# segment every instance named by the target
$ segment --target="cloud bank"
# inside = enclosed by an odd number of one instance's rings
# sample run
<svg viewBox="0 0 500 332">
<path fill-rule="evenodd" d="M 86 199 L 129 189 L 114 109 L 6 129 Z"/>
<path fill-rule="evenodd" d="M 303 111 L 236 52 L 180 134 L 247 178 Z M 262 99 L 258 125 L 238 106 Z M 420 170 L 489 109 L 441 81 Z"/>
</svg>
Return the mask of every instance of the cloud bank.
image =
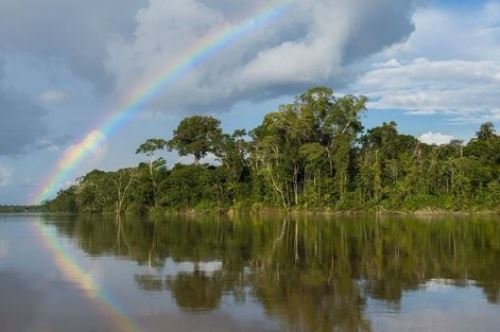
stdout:
<svg viewBox="0 0 500 332">
<path fill-rule="evenodd" d="M 496 0 L 472 7 L 430 6 L 419 0 L 302 0 L 293 2 L 286 14 L 265 28 L 243 38 L 196 68 L 160 95 L 151 106 L 156 110 L 170 112 L 222 112 L 241 100 L 262 100 L 278 96 L 293 95 L 312 85 L 324 84 L 346 91 L 366 94 L 372 99 L 371 107 L 398 109 L 418 114 L 441 113 L 456 121 L 498 120 L 500 116 L 499 106 L 500 46 L 500 4 Z M 231 29 L 260 9 L 281 1 L 255 0 L 120 0 L 73 2 L 62 0 L 9 0 L 2 2 L 0 14 L 0 52 L 31 54 L 42 59 L 60 59 L 79 77 L 90 82 L 100 91 L 108 91 L 102 87 L 111 88 L 116 99 L 125 96 L 132 86 L 173 61 L 198 44 L 203 37 L 222 29 Z M 38 97 L 45 103 L 59 103 L 67 98 L 61 91 L 48 90 Z"/>
<path fill-rule="evenodd" d="M 70 67 L 73 72 L 98 87 L 97 91 L 110 86 L 111 79 L 103 68 L 103 61 L 106 50 L 106 45 L 114 34 L 128 34 L 133 28 L 133 16 L 142 6 L 146 5 L 146 0 L 108 0 L 104 1 L 96 0 L 78 1 L 56 0 L 5 0 L 1 2 L 0 19 L 0 52 L 17 52 L 29 54 L 48 61 L 52 59 L 61 60 Z"/>
<path fill-rule="evenodd" d="M 441 113 L 454 121 L 469 122 L 500 120 L 500 3 L 492 2 L 466 10 L 421 6 L 422 1 L 414 0 L 296 0 L 281 18 L 234 43 L 188 73 L 154 100 L 150 108 L 165 112 L 219 112 L 228 110 L 234 103 L 243 100 L 259 101 L 278 96 L 293 95 L 313 85 L 324 84 L 345 91 L 364 94 L 370 97 L 371 109 L 395 109 L 417 114 Z M 127 94 L 132 85 L 178 59 L 208 34 L 236 27 L 245 19 L 271 3 L 267 0 L 169 0 L 121 0 L 74 2 L 63 0 L 9 0 L 2 3 L 0 14 L 0 52 L 9 54 L 24 53 L 43 59 L 60 59 L 79 77 L 90 82 L 97 88 L 110 87 L 115 99 Z M 56 145 L 50 144 L 43 118 L 46 111 L 19 93 L 0 87 L 0 117 L 9 119 L 0 124 L 1 135 L 0 154 L 17 154 L 31 144 L 57 151 Z M 37 97 L 43 107 L 68 101 L 68 95 L 63 90 L 47 89 Z"/>
<path fill-rule="evenodd" d="M 64 0 L 8 0 L 1 3 L 0 18 L 0 54 L 8 54 L 13 59 L 19 54 L 28 54 L 40 63 L 56 61 L 71 70 L 75 77 L 93 85 L 96 91 L 114 91 L 114 99 L 118 100 L 135 84 L 177 58 L 196 45 L 207 35 L 221 30 L 234 28 L 247 18 L 265 7 L 280 3 L 280 0 L 244 0 L 240 1 L 218 0 L 121 0 L 73 2 Z M 312 85 L 323 84 L 340 86 L 352 79 L 349 68 L 355 59 L 364 58 L 408 37 L 413 30 L 411 18 L 416 0 L 393 1 L 389 0 L 296 0 L 281 18 L 234 43 L 191 71 L 158 97 L 151 106 L 157 111 L 174 112 L 211 112 L 226 111 L 239 100 L 262 100 L 283 95 L 293 95 Z M 49 126 L 42 119 L 48 112 L 43 108 L 68 102 L 69 94 L 59 89 L 49 88 L 31 97 L 7 87 L 0 81 L 0 155 L 12 155 L 22 153 L 27 147 L 46 148 L 56 152 L 59 144 L 50 144 L 54 138 L 47 134 Z M 0 55 L 0 79 L 5 66 Z"/>
<path fill-rule="evenodd" d="M 27 98 L 19 93 L 10 89 L 0 86 L 0 155 L 15 155 L 24 152 L 26 148 L 33 144 L 38 140 L 47 135 L 49 129 L 43 119 L 47 112 L 45 109 L 32 102 Z"/>
<path fill-rule="evenodd" d="M 402 109 L 415 114 L 431 114 L 438 113 L 447 114 L 455 120 L 468 121 L 483 121 L 487 119 L 500 119 L 500 62 L 489 61 L 433 60 L 422 58 L 413 60 L 407 63 L 400 63 L 395 59 L 380 68 L 372 70 L 361 78 L 358 82 L 358 89 L 365 91 L 372 101 L 369 107 L 377 109 Z"/>
<path fill-rule="evenodd" d="M 353 60 L 366 57 L 405 39 L 413 30 L 411 16 L 415 8 L 415 1 L 407 0 L 395 2 L 388 0 L 303 0 L 294 2 L 283 16 L 264 29 L 260 30 L 225 49 L 181 79 L 158 99 L 155 108 L 170 111 L 208 110 L 214 112 L 226 109 L 238 100 L 267 98 L 287 94 L 295 94 L 306 87 L 318 84 L 343 84 L 349 74 L 346 69 Z M 223 28 L 234 28 L 251 12 L 265 4 L 269 5 L 269 1 L 239 1 L 237 5 L 229 5 L 228 1 L 177 0 L 167 1 L 150 0 L 147 6 L 140 10 L 135 17 L 136 26 L 132 39 L 122 35 L 107 46 L 106 71 L 116 79 L 117 94 L 129 90 L 131 82 L 140 80 L 178 58 L 206 35 Z"/>
</svg>

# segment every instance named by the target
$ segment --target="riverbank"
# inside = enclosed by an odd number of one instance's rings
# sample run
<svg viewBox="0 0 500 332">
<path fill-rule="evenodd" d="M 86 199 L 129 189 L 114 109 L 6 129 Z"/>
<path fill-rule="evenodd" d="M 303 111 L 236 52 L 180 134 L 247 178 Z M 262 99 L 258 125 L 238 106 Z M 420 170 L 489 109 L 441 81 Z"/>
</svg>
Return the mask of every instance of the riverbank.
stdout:
<svg viewBox="0 0 500 332">
<path fill-rule="evenodd" d="M 281 208 L 236 209 L 231 208 L 229 209 L 196 209 L 174 210 L 169 210 L 158 212 L 152 212 L 153 214 L 180 215 L 198 215 L 215 214 L 232 216 L 243 215 L 281 215 L 285 214 L 298 215 L 345 216 L 349 216 L 369 214 L 397 215 L 414 216 L 439 216 L 454 215 L 458 216 L 477 215 L 500 215 L 500 209 L 496 210 L 468 210 L 461 211 L 441 209 L 432 209 L 432 208 L 413 210 L 389 210 L 384 208 L 372 209 L 341 210 L 327 209 L 314 209 L 292 208 L 287 209 Z"/>
<path fill-rule="evenodd" d="M 363 209 L 349 209 L 341 210 L 330 208 L 302 208 L 260 207 L 218 208 L 193 208 L 177 209 L 151 208 L 148 210 L 140 212 L 133 210 L 126 210 L 120 214 L 125 215 L 171 216 L 190 216 L 213 215 L 226 216 L 230 217 L 248 215 L 266 216 L 281 215 L 320 216 L 344 216 L 369 215 L 381 215 L 420 216 L 456 216 L 479 215 L 500 215 L 500 207 L 496 209 L 451 210 L 440 208 L 423 208 L 412 210 L 406 209 L 387 209 L 383 207 L 371 207 Z M 34 207 L 23 211 L 0 211 L 0 213 L 20 213 L 27 212 L 44 213 L 60 215 L 69 214 L 110 215 L 114 215 L 117 213 L 112 210 L 97 212 L 92 212 L 84 211 L 80 212 L 60 211 L 45 211 L 40 207 Z"/>
</svg>

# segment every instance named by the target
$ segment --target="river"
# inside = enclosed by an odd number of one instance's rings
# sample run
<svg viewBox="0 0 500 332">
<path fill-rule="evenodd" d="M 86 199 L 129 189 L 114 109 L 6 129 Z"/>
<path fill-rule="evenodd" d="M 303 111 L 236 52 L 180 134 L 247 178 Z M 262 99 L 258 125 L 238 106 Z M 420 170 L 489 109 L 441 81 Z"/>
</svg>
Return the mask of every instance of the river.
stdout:
<svg viewBox="0 0 500 332">
<path fill-rule="evenodd" d="M 69 215 L 0 214 L 0 331 L 323 331 L 498 331 L 500 324 L 500 222 L 496 216 L 414 218 L 369 215 L 353 217 L 276 216 L 228 218 L 205 216 L 159 218 Z"/>
</svg>

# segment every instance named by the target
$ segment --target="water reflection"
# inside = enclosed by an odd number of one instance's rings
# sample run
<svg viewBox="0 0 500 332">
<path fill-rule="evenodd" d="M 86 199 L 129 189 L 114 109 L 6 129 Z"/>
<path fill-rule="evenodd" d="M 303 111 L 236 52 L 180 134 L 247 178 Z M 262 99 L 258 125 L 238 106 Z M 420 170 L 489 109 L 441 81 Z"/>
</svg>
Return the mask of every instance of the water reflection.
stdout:
<svg viewBox="0 0 500 332">
<path fill-rule="evenodd" d="M 6 331 L 27 331 L 33 325 L 34 317 L 36 317 L 36 310 L 40 300 L 40 292 L 32 286 L 33 280 L 26 280 L 21 276 L 16 273 L 9 271 L 4 271 L 0 270 L 0 322 L 2 322 L 2 328 Z"/>
<path fill-rule="evenodd" d="M 208 217 L 198 218 L 174 218 L 151 220 L 145 219 L 86 216 L 56 217 L 45 217 L 45 223 L 55 224 L 61 235 L 73 238 L 85 252 L 93 256 L 112 256 L 134 261 L 148 268 L 146 273 L 131 275 L 138 287 L 147 293 L 169 292 L 179 308 L 186 311 L 211 311 L 218 308 L 226 295 L 242 303 L 250 299 L 258 301 L 268 316 L 279 320 L 287 329 L 311 331 L 370 331 L 373 327 L 367 312 L 367 301 L 380 301 L 391 311 L 399 311 L 404 293 L 425 288 L 439 280 L 446 280 L 446 284 L 464 288 L 472 283 L 480 288 L 489 303 L 496 304 L 500 303 L 500 223 L 486 218 L 453 218 L 433 220 L 363 217 L 328 220 L 300 217 L 249 217 L 232 219 Z"/>
</svg>

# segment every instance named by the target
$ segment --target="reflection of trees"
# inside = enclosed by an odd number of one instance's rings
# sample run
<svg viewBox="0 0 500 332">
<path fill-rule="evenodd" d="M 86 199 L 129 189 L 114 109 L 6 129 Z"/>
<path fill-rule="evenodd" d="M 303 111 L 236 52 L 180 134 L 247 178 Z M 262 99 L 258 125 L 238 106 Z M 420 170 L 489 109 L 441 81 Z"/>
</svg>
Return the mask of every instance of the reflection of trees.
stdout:
<svg viewBox="0 0 500 332">
<path fill-rule="evenodd" d="M 142 289 L 149 292 L 157 292 L 162 291 L 165 289 L 163 279 L 160 277 L 155 275 L 147 274 L 135 274 L 134 278 L 136 282 L 139 286 Z"/>
<path fill-rule="evenodd" d="M 223 286 L 219 279 L 218 281 L 217 275 L 213 276 L 208 276 L 200 271 L 195 271 L 192 273 L 180 273 L 174 277 L 168 277 L 166 281 L 167 288 L 171 290 L 172 294 L 176 301 L 177 305 L 181 308 L 189 310 L 212 310 L 217 308 L 223 293 Z"/>
<path fill-rule="evenodd" d="M 499 303 L 500 276 L 500 222 L 471 218 L 428 220 L 381 218 L 346 218 L 331 220 L 316 220 L 294 217 L 282 218 L 231 220 L 207 217 L 196 220 L 181 218 L 154 221 L 126 218 L 118 222 L 100 217 L 79 217 L 73 223 L 57 223 L 59 231 L 76 238 L 80 246 L 91 255 L 118 255 L 148 265 L 160 272 L 167 256 L 177 262 L 185 261 L 197 263 L 216 260 L 223 262 L 222 269 L 211 275 L 195 269 L 193 273 L 183 273 L 165 277 L 157 276 L 152 269 L 149 275 L 134 276 L 138 286 L 149 291 L 169 289 L 180 307 L 191 310 L 210 310 L 217 307 L 223 294 L 231 294 L 239 299 L 244 298 L 244 287 L 251 287 L 253 296 L 260 301 L 269 315 L 280 317 L 289 328 L 303 330 L 369 330 L 369 323 L 362 317 L 367 296 L 385 301 L 397 307 L 404 291 L 411 290 L 433 278 L 453 279 L 457 285 L 466 280 L 476 280 L 490 302 Z"/>
<path fill-rule="evenodd" d="M 500 304 L 500 281 L 496 281 L 484 282 L 480 282 L 478 286 L 482 287 L 488 301 L 492 303 L 495 303 Z"/>
<path fill-rule="evenodd" d="M 310 331 L 329 331 L 333 330 L 348 331 L 370 331 L 370 323 L 362 316 L 365 305 L 365 300 L 361 293 L 357 282 L 351 281 L 326 281 L 318 271 L 310 271 L 296 279 L 289 279 L 282 276 L 279 281 L 275 276 L 264 273 L 254 276 L 253 282 L 255 286 L 255 295 L 262 303 L 267 314 L 282 319 L 287 327 L 293 330 Z"/>
<path fill-rule="evenodd" d="M 252 266 L 254 272 L 251 276 L 251 282 L 254 286 L 254 294 L 262 303 L 266 311 L 269 315 L 281 318 L 285 323 L 287 327 L 293 330 L 316 331 L 329 331 L 333 330 L 352 331 L 370 331 L 370 323 L 362 317 L 365 304 L 365 299 L 359 286 L 359 282 L 352 278 L 347 252 L 348 248 L 345 241 L 345 233 L 342 228 L 334 234 L 339 238 L 330 238 L 333 234 L 328 232 L 320 223 L 312 221 L 287 220 L 283 223 L 275 240 L 261 259 L 254 260 Z"/>
</svg>

